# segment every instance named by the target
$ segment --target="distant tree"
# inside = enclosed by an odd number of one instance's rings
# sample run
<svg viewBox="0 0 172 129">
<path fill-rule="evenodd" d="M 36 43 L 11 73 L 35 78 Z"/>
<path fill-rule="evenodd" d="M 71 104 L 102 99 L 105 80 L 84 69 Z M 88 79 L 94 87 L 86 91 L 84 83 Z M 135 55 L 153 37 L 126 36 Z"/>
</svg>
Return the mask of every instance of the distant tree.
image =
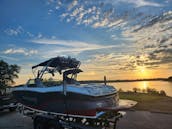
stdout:
<svg viewBox="0 0 172 129">
<path fill-rule="evenodd" d="M 117 91 L 121 92 L 124 92 L 122 88 L 121 88 Z"/>
<path fill-rule="evenodd" d="M 2 60 L 0 60 L 0 89 L 4 89 L 8 86 L 10 86 L 10 85 L 15 83 L 14 80 L 16 78 L 18 78 L 18 74 L 20 70 L 20 67 L 14 64 L 15 65 L 10 65 L 4 61 Z"/>
<path fill-rule="evenodd" d="M 158 93 L 162 96 L 166 96 L 166 92 L 163 90 L 162 90 Z"/>
<path fill-rule="evenodd" d="M 134 86 L 133 90 L 136 94 L 139 90 L 140 92 L 140 89 L 135 87 Z"/>
<path fill-rule="evenodd" d="M 146 89 L 142 89 L 142 92 L 145 93 L 146 93 Z"/>
<path fill-rule="evenodd" d="M 146 90 L 148 94 L 157 95 L 159 95 L 159 92 L 154 88 L 147 88 Z"/>
<path fill-rule="evenodd" d="M 169 79 L 167 80 L 172 81 L 172 76 L 171 76 L 167 78 Z"/>
</svg>

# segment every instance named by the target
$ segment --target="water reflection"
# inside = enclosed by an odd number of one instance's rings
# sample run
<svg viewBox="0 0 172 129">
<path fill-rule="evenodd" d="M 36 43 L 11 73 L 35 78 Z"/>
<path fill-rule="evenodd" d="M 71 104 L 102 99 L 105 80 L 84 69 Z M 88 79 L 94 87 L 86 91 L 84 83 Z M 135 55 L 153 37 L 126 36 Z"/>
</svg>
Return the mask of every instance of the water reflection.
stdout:
<svg viewBox="0 0 172 129">
<path fill-rule="evenodd" d="M 149 82 L 145 81 L 141 83 L 141 85 L 140 89 L 147 89 L 148 87 L 148 83 Z"/>
<path fill-rule="evenodd" d="M 120 88 L 125 91 L 129 91 L 128 90 L 132 91 L 134 87 L 135 88 L 138 88 L 142 90 L 143 91 L 148 88 L 153 88 L 157 90 L 157 91 L 164 90 L 168 96 L 172 96 L 172 83 L 171 83 L 167 81 L 140 81 L 136 82 L 125 82 L 109 83 L 109 84 L 114 86 L 119 90 Z"/>
</svg>

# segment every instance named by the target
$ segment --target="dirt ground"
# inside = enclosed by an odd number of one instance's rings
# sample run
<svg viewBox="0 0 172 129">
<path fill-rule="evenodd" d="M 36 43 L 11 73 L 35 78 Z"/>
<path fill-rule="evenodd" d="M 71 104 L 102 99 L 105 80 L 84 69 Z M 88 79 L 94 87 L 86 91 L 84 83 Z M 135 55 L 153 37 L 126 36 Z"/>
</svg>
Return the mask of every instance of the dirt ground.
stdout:
<svg viewBox="0 0 172 129">
<path fill-rule="evenodd" d="M 153 113 L 145 111 L 127 111 L 127 114 L 118 122 L 117 129 L 172 129 L 172 114 L 167 114 Z M 22 115 L 17 112 L 13 112 L 4 111 L 0 112 L 0 129 L 33 129 L 32 119 L 28 117 L 26 117 Z"/>
</svg>

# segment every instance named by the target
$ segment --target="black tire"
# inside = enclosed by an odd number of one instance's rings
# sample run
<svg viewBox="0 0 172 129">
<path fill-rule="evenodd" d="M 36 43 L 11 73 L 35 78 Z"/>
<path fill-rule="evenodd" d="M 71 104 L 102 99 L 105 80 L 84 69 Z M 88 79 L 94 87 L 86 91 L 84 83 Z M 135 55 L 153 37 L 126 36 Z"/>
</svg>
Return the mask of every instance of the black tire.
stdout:
<svg viewBox="0 0 172 129">
<path fill-rule="evenodd" d="M 50 126 L 46 129 L 58 129 L 54 126 Z"/>
<path fill-rule="evenodd" d="M 46 128 L 47 129 L 65 129 L 63 128 L 62 128 L 60 124 L 57 123 L 57 121 L 51 120 L 50 120 L 47 125 Z"/>
<path fill-rule="evenodd" d="M 14 107 L 10 107 L 9 110 L 11 112 L 15 111 L 17 109 Z"/>
<path fill-rule="evenodd" d="M 34 122 L 34 129 L 44 129 L 44 126 L 43 121 L 39 120 L 40 119 L 35 119 Z"/>
<path fill-rule="evenodd" d="M 34 120 L 34 129 L 65 129 L 61 126 L 62 125 L 58 123 L 57 120 L 51 119 L 44 116 L 37 116 Z"/>
<path fill-rule="evenodd" d="M 34 129 L 44 129 L 44 125 L 41 123 L 37 123 L 34 125 Z"/>
</svg>

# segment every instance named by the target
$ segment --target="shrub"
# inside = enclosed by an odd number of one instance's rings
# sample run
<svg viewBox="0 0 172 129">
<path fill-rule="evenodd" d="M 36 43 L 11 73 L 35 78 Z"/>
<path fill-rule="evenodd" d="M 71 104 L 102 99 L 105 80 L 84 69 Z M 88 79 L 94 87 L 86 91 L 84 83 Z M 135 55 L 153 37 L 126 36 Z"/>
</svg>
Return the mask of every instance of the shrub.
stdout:
<svg viewBox="0 0 172 129">
<path fill-rule="evenodd" d="M 121 88 L 117 91 L 121 92 L 124 92 L 122 88 Z"/>
<path fill-rule="evenodd" d="M 162 89 L 159 93 L 159 95 L 164 96 L 166 96 L 166 92 L 163 90 Z"/>
<path fill-rule="evenodd" d="M 133 88 L 133 91 L 136 93 L 140 91 L 140 89 L 138 88 Z"/>
</svg>

